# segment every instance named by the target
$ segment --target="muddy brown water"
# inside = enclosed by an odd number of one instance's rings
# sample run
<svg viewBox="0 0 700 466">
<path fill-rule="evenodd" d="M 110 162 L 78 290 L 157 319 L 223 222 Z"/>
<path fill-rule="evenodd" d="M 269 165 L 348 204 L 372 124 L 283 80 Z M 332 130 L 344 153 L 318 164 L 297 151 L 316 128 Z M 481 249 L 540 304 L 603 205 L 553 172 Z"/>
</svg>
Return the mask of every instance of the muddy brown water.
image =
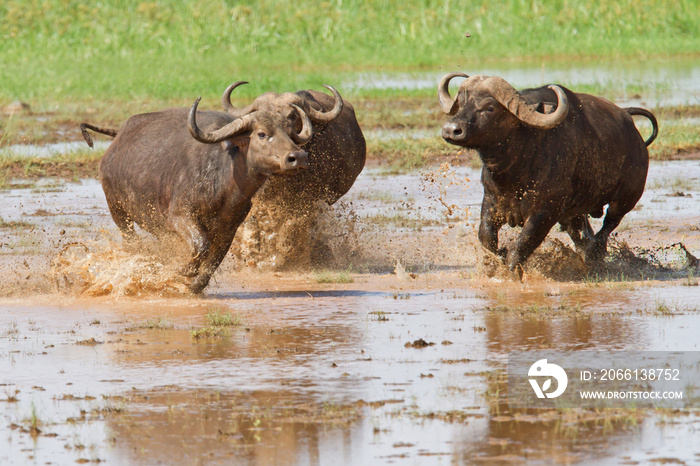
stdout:
<svg viewBox="0 0 700 466">
<path fill-rule="evenodd" d="M 76 258 L 71 272 L 97 278 L 111 272 L 110 284 L 121 284 L 149 261 L 125 261 L 98 182 L 58 183 L 53 180 L 0 193 L 0 211 L 5 222 L 28 222 L 2 229 L 0 265 L 3 297 L 0 301 L 0 464 L 60 464 L 103 461 L 112 464 L 350 464 L 540 463 L 641 464 L 652 462 L 697 462 L 700 455 L 697 433 L 700 421 L 697 410 L 633 410 L 514 412 L 507 407 L 503 378 L 508 352 L 521 349 L 699 351 L 700 292 L 680 250 L 666 247 L 681 241 L 696 257 L 700 252 L 700 161 L 652 163 L 646 194 L 620 226 L 617 241 L 650 251 L 659 265 L 633 277 L 561 279 L 531 266 L 522 285 L 485 274 L 480 265 L 482 256 L 474 238 L 481 193 L 477 171 L 461 167 L 389 176 L 377 170 L 365 171 L 341 205 L 328 214 L 337 218 L 326 240 L 343 265 L 328 272 L 338 282 L 342 271 L 352 283 L 321 283 L 320 270 L 277 270 L 248 263 L 231 253 L 203 297 L 128 295 L 133 288 L 117 286 L 103 296 L 87 297 L 65 287 L 56 290 L 50 262 L 67 243 L 80 242 L 93 256 Z M 212 311 L 233 313 L 235 322 L 211 338 L 193 338 Z M 570 244 L 565 236 L 555 231 L 549 238 Z M 350 225 L 354 231 L 351 240 L 339 233 Z M 429 346 L 411 345 L 421 339 Z"/>
</svg>

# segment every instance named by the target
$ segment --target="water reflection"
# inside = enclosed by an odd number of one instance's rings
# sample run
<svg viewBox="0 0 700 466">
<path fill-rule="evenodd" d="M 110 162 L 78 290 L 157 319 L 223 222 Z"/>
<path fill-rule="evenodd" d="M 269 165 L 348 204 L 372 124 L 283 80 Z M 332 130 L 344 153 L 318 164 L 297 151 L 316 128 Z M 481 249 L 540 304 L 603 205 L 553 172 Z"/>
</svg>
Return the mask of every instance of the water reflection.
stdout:
<svg viewBox="0 0 700 466">
<path fill-rule="evenodd" d="M 635 312 L 638 306 L 658 298 L 655 288 L 611 292 L 605 288 L 561 284 L 557 294 L 548 282 L 522 287 L 481 285 L 483 290 L 408 290 L 395 294 L 380 293 L 314 292 L 305 297 L 295 291 L 251 294 L 242 299 L 110 302 L 63 308 L 2 307 L 0 327 L 17 329 L 0 337 L 0 383 L 9 390 L 19 390 L 17 403 L 0 402 L 0 428 L 13 443 L 5 451 L 27 458 L 15 445 L 21 445 L 34 410 L 47 422 L 41 430 L 56 437 L 36 436 L 36 458 L 44 458 L 60 447 L 62 458 L 84 458 L 86 451 L 62 446 L 77 441 L 94 445 L 92 456 L 121 463 L 298 464 L 418 462 L 428 464 L 482 460 L 495 462 L 616 460 L 639 445 L 640 429 L 654 429 L 656 418 L 648 413 L 540 412 L 508 412 L 503 376 L 507 352 L 517 349 L 666 349 L 671 345 L 661 333 L 675 336 L 673 344 L 695 345 L 695 337 L 683 315 L 673 319 Z M 230 328 L 228 337 L 193 341 L 189 331 L 204 324 L 203 314 L 215 303 L 241 316 L 243 324 Z M 165 315 L 174 328 L 156 330 L 140 325 L 144 320 Z M 687 418 L 682 417 L 672 435 L 685 436 Z M 677 296 L 688 291 L 688 286 L 665 291 Z M 420 339 L 430 346 L 418 348 L 405 345 Z M 685 458 L 692 454 L 687 449 L 673 454 Z M 302 283 L 288 283 L 290 289 L 303 289 Z M 74 440 L 76 426 L 81 426 L 79 440 Z"/>
</svg>

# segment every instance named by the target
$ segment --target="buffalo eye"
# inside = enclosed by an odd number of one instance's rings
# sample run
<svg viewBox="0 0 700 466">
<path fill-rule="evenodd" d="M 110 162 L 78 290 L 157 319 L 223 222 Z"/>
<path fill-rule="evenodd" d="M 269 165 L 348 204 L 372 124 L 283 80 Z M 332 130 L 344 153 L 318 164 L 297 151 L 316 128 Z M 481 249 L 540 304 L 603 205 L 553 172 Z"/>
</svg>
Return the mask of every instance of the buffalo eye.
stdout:
<svg viewBox="0 0 700 466">
<path fill-rule="evenodd" d="M 494 111 L 494 107 L 492 106 L 488 106 L 486 109 L 487 112 L 492 112 Z"/>
<path fill-rule="evenodd" d="M 267 136 L 267 134 L 263 132 L 258 132 L 257 135 L 259 138 L 260 139 L 265 139 Z"/>
</svg>

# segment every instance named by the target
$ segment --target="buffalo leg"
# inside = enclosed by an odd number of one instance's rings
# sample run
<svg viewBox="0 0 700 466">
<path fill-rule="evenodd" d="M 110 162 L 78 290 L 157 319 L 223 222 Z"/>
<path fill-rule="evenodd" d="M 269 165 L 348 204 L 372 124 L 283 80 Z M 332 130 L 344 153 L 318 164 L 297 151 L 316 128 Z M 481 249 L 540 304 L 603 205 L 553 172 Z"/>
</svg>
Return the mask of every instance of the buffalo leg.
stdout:
<svg viewBox="0 0 700 466">
<path fill-rule="evenodd" d="M 582 216 L 576 217 L 564 222 L 560 222 L 574 243 L 578 251 L 583 252 L 587 250 L 593 238 L 592 230 L 586 215 Z"/>
<path fill-rule="evenodd" d="M 585 239 L 589 242 L 593 241 L 594 239 L 595 234 L 592 227 L 589 222 L 588 220 L 588 216 L 586 215 L 582 217 L 583 223 L 583 234 Z"/>
<path fill-rule="evenodd" d="M 603 259 L 607 251 L 607 243 L 609 236 L 612 232 L 620 223 L 623 217 L 630 211 L 634 204 L 630 208 L 627 204 L 623 205 L 617 202 L 614 202 L 609 204 L 603 224 L 601 228 L 595 235 L 591 243 L 586 250 L 586 262 L 597 262 Z"/>
<path fill-rule="evenodd" d="M 205 287 L 209 284 L 210 279 L 225 257 L 229 250 L 237 230 L 240 225 L 245 219 L 252 206 L 249 201 L 245 209 L 241 210 L 236 218 L 233 219 L 232 224 L 225 224 L 227 228 L 210 231 L 208 237 L 207 248 L 201 255 L 198 260 L 197 267 L 197 272 L 188 285 L 189 290 L 193 293 L 201 293 Z"/>
<path fill-rule="evenodd" d="M 133 220 L 129 217 L 123 209 L 116 204 L 109 203 L 109 208 L 112 218 L 119 229 L 124 240 L 129 243 L 133 242 L 137 237 L 135 231 Z"/>
<path fill-rule="evenodd" d="M 233 234 L 229 234 L 222 238 L 216 238 L 221 240 L 220 242 L 215 240 L 215 244 L 210 247 L 206 256 L 201 263 L 198 274 L 194 278 L 189 286 L 191 293 L 201 293 L 208 284 L 214 273 L 225 257 L 234 238 L 235 230 Z"/>
<path fill-rule="evenodd" d="M 498 233 L 503 224 L 503 223 L 497 220 L 495 214 L 495 207 L 491 199 L 485 196 L 482 202 L 480 225 L 478 235 L 479 240 L 484 248 L 495 254 L 505 258 L 507 252 L 506 248 L 498 249 Z"/>
<path fill-rule="evenodd" d="M 175 229 L 178 234 L 184 241 L 188 249 L 188 262 L 177 272 L 186 277 L 194 277 L 198 274 L 202 262 L 209 251 L 210 245 L 208 238 L 199 226 L 193 221 L 189 219 L 181 217 L 177 217 L 173 222 Z"/>
<path fill-rule="evenodd" d="M 528 217 L 524 224 L 513 249 L 509 253 L 507 259 L 507 264 L 512 277 L 521 280 L 523 272 L 522 265 L 534 251 L 544 240 L 551 229 L 557 222 L 556 217 L 549 212 L 544 211 L 540 211 Z"/>
</svg>

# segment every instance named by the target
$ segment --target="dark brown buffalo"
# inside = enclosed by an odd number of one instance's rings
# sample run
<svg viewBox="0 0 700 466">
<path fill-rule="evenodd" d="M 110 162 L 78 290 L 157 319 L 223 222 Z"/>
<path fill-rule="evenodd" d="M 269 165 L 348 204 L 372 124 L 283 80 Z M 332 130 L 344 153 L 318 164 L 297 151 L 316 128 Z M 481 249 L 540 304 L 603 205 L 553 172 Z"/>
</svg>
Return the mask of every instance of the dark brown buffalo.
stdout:
<svg viewBox="0 0 700 466">
<path fill-rule="evenodd" d="M 658 129 L 656 119 L 648 110 L 633 108 L 623 109 L 604 99 L 586 94 L 576 93 L 556 85 L 518 92 L 502 78 L 451 73 L 443 77 L 438 86 L 438 95 L 443 111 L 453 116 L 442 128 L 443 138 L 449 143 L 476 150 L 483 162 L 482 181 L 484 188 L 479 238 L 484 248 L 503 257 L 511 273 L 522 279 L 522 265 L 557 222 L 567 231 L 579 249 L 584 251 L 587 262 L 600 260 L 606 253 L 608 237 L 641 197 L 645 186 L 648 166 L 648 153 L 646 148 L 656 137 Z M 523 227 L 514 245 L 508 250 L 498 247 L 498 231 L 505 224 Z M 644 142 L 630 115 L 642 115 L 650 119 L 653 125 L 653 135 Z M 593 235 L 586 216 L 601 217 L 607 204 L 607 209 L 602 228 Z M 457 77 L 468 78 L 461 83 L 456 97 L 451 99 L 448 89 L 450 79 Z"/>
<path fill-rule="evenodd" d="M 129 239 L 134 237 L 134 223 L 160 238 L 174 236 L 184 241 L 188 249 L 187 264 L 180 270 L 190 290 L 195 293 L 203 290 L 228 251 L 236 231 L 250 210 L 252 197 L 270 175 L 296 173 L 307 166 L 307 153 L 298 147 L 311 139 L 312 127 L 307 115 L 298 107 L 294 108 L 301 122 L 298 133 L 291 121 L 277 113 L 262 110 L 249 112 L 238 117 L 222 112 L 197 112 L 198 99 L 190 109 L 178 108 L 131 116 L 117 132 L 85 124 L 80 126 L 85 136 L 87 128 L 116 137 L 103 156 L 100 167 L 102 184 L 112 217 L 124 236 Z M 91 145 L 89 135 L 85 140 Z"/>
<path fill-rule="evenodd" d="M 294 105 L 303 109 L 308 115 L 313 125 L 313 134 L 311 140 L 304 146 L 309 156 L 309 165 L 307 170 L 295 177 L 272 179 L 261 193 L 265 198 L 283 202 L 290 212 L 305 213 L 309 205 L 317 201 L 324 201 L 329 204 L 333 204 L 351 188 L 355 180 L 364 167 L 366 155 L 366 144 L 352 105 L 342 99 L 339 93 L 332 87 L 326 86 L 334 96 L 312 90 L 282 93 L 269 92 L 261 95 L 245 108 L 237 109 L 231 104 L 230 97 L 232 90 L 247 82 L 239 81 L 228 87 L 221 98 L 225 111 L 236 117 L 261 110 L 279 113 L 291 121 L 299 128 L 301 124 L 298 114 L 294 109 Z"/>
</svg>

